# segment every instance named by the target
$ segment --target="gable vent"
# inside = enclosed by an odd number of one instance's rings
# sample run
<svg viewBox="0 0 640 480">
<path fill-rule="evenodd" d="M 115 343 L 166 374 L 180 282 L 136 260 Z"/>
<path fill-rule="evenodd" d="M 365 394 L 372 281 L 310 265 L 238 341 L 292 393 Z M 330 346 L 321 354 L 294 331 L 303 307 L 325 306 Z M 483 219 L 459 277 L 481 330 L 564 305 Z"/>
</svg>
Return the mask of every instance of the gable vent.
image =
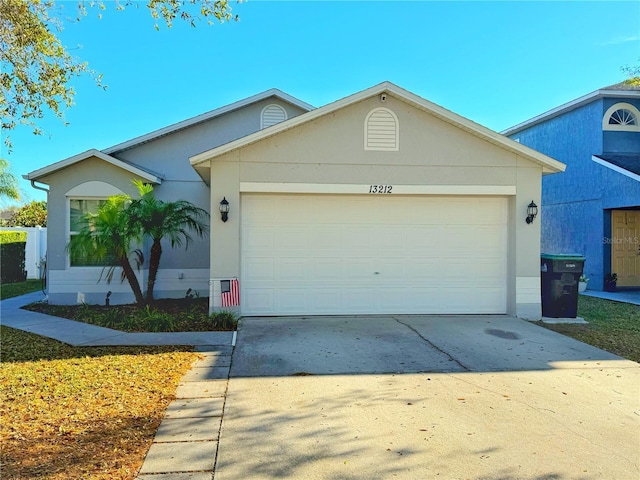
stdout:
<svg viewBox="0 0 640 480">
<path fill-rule="evenodd" d="M 270 104 L 265 107 L 262 111 L 261 116 L 261 129 L 263 129 L 281 122 L 287 120 L 287 115 L 285 110 L 281 106 L 274 104 Z"/>
<path fill-rule="evenodd" d="M 365 150 L 395 151 L 399 151 L 399 126 L 397 117 L 392 111 L 386 108 L 377 108 L 369 112 L 365 120 Z"/>
</svg>

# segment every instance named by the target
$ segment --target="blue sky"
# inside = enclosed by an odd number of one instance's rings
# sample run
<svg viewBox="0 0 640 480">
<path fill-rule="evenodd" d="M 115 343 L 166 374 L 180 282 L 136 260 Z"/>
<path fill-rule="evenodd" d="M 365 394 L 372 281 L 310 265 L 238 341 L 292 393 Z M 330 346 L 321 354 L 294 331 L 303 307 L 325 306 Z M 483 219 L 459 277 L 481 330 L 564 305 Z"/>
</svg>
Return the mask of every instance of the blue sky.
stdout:
<svg viewBox="0 0 640 480">
<path fill-rule="evenodd" d="M 109 2 L 101 20 L 94 9 L 78 23 L 66 24 L 61 37 L 65 46 L 103 75 L 107 90 L 98 89 L 89 77 L 73 80 L 77 93 L 74 106 L 66 112 L 67 127 L 51 116 L 40 124 L 47 134 L 35 137 L 27 127 L 9 132 L 14 148 L 9 154 L 3 146 L 2 156 L 10 160 L 14 174 L 21 175 L 92 148 L 102 149 L 274 87 L 317 107 L 387 80 L 487 127 L 499 131 L 580 96 L 626 79 L 620 67 L 640 63 L 640 1 L 507 2 L 277 1 L 252 0 L 231 6 L 241 21 L 209 26 L 203 23 L 195 29 L 177 20 L 172 29 L 154 30 L 154 22 L 143 2 L 118 13 Z M 46 198 L 25 181 L 21 182 L 26 201 Z M 71 12 L 75 2 L 61 2 Z"/>
</svg>

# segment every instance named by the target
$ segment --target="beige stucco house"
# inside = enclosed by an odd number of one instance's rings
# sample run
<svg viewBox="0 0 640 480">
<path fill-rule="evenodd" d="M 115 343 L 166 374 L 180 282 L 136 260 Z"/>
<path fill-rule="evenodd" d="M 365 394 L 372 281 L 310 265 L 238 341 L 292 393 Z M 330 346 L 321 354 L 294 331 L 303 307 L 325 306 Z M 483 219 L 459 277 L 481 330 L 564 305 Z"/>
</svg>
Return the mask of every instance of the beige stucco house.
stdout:
<svg viewBox="0 0 640 480">
<path fill-rule="evenodd" d="M 158 296 L 183 296 L 188 287 L 210 297 L 211 308 L 221 308 L 221 281 L 239 279 L 240 292 L 239 314 L 246 315 L 311 315 L 397 313 L 416 314 L 510 314 L 530 318 L 540 317 L 540 221 L 526 222 L 528 204 L 540 202 L 542 175 L 564 171 L 561 163 L 396 86 L 388 81 L 317 109 L 277 90 L 272 90 L 102 151 L 92 150 L 28 174 L 35 186 L 46 184 L 49 191 L 49 294 L 51 302 L 70 303 L 79 299 L 101 303 L 106 291 L 112 289 L 114 302 L 131 301 L 126 285 L 96 283 L 102 267 L 71 264 L 65 249 L 77 215 L 99 205 L 99 200 L 119 191 L 133 194 L 132 177 L 155 184 L 159 198 L 189 200 L 211 211 L 210 236 L 185 252 L 177 250 L 163 258 L 157 289 Z M 219 212 L 223 198 L 230 204 L 226 222 Z"/>
</svg>

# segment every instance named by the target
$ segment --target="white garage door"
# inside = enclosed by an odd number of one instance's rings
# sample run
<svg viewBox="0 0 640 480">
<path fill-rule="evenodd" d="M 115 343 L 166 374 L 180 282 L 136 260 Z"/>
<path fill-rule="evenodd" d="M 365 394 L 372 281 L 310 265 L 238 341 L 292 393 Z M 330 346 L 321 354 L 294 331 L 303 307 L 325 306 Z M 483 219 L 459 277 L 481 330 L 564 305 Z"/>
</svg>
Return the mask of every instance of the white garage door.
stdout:
<svg viewBox="0 0 640 480">
<path fill-rule="evenodd" d="M 241 310 L 243 315 L 299 315 L 396 313 L 421 314 L 506 313 L 507 203 L 506 198 L 484 197 L 467 197 L 316 195 L 244 194 L 241 199 Z"/>
</svg>

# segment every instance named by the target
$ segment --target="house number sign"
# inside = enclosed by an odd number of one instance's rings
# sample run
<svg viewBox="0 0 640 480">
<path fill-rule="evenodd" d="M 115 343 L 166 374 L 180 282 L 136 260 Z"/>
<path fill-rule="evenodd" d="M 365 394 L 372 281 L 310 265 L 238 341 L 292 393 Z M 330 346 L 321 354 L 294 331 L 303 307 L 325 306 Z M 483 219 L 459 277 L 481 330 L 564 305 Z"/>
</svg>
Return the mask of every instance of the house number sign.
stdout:
<svg viewBox="0 0 640 480">
<path fill-rule="evenodd" d="M 371 194 L 391 194 L 393 186 L 391 185 L 370 185 L 369 192 Z"/>
</svg>

